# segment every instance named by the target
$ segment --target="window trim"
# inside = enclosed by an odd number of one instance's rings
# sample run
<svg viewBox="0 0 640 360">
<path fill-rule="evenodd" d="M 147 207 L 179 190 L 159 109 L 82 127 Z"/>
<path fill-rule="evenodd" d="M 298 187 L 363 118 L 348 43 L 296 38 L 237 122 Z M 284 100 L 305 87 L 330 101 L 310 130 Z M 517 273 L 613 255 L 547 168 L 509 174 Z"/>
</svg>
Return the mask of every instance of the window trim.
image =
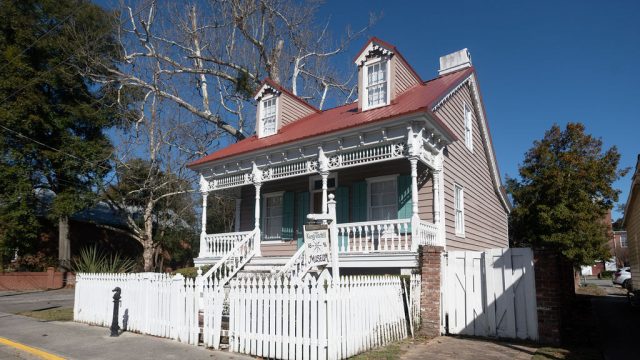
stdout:
<svg viewBox="0 0 640 360">
<path fill-rule="evenodd" d="M 454 182 L 454 192 L 453 196 L 454 208 L 454 221 L 455 235 L 461 237 L 465 237 L 465 217 L 464 194 L 464 187 Z M 460 219 L 461 223 L 459 232 L 458 213 L 460 213 Z M 459 198 L 460 208 L 458 210 L 458 196 Z"/>
<path fill-rule="evenodd" d="M 368 60 L 363 64 L 362 69 L 363 94 L 362 95 L 362 109 L 363 111 L 377 108 L 389 105 L 391 97 L 391 84 L 390 67 L 391 59 L 386 57 L 381 57 Z M 385 66 L 386 76 L 386 102 L 372 106 L 369 106 L 368 101 L 368 80 L 367 71 L 368 67 L 376 64 L 381 62 L 386 62 Z"/>
<path fill-rule="evenodd" d="M 279 108 L 278 110 L 279 101 L 278 96 L 272 94 L 262 97 L 260 101 L 258 108 L 258 132 L 259 138 L 270 136 L 277 134 L 278 130 L 279 116 Z M 263 126 L 263 103 L 272 99 L 276 101 L 274 105 L 275 109 L 275 118 L 274 131 L 273 133 L 265 134 L 265 130 Z"/>
<path fill-rule="evenodd" d="M 464 130 L 465 140 L 465 144 L 468 149 L 473 153 L 473 112 L 471 106 L 468 105 L 466 101 L 463 104 Z"/>
<path fill-rule="evenodd" d="M 391 174 L 393 175 L 388 175 L 366 178 L 367 188 L 367 221 L 385 221 L 383 220 L 372 220 L 371 211 L 371 185 L 372 183 L 389 181 L 393 180 L 394 184 L 394 192 L 395 194 L 394 199 L 396 199 L 394 204 L 395 208 L 395 218 L 387 220 L 398 220 L 398 204 L 397 197 L 398 199 L 397 188 L 397 183 L 399 174 Z"/>
<path fill-rule="evenodd" d="M 282 197 L 282 207 L 284 213 L 284 200 L 283 196 L 285 191 L 278 191 L 276 192 L 264 193 L 261 197 L 261 217 L 260 221 L 261 225 L 261 240 L 272 242 L 286 242 L 282 238 L 282 233 L 280 233 L 280 239 L 265 239 L 266 234 L 267 210 L 267 198 Z M 283 216 L 281 213 L 281 219 Z"/>
</svg>

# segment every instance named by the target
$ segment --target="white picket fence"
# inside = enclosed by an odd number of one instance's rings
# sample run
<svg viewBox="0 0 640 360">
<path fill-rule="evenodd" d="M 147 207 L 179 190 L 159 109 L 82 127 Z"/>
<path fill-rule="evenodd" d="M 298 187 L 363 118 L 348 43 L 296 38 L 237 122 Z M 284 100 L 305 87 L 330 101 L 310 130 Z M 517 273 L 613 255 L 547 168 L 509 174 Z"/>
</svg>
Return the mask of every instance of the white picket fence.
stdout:
<svg viewBox="0 0 640 360">
<path fill-rule="evenodd" d="M 257 277 L 232 280 L 229 295 L 230 312 L 229 321 L 230 351 L 275 359 L 296 359 L 305 360 L 344 359 L 368 350 L 407 337 L 407 328 L 400 277 L 394 276 L 351 276 L 341 277 L 339 285 L 333 285 L 330 274 L 325 270 L 317 279 L 310 273 L 301 279 L 272 276 L 264 278 Z"/>
<path fill-rule="evenodd" d="M 121 302 L 119 310 L 119 328 L 129 331 L 169 338 L 194 345 L 198 344 L 199 327 L 198 322 L 198 307 L 200 294 L 193 279 L 186 279 L 180 274 L 173 276 L 167 274 L 149 273 L 119 274 L 94 274 L 78 273 L 76 279 L 74 310 L 74 321 L 107 327 L 111 325 L 113 313 L 113 290 L 116 286 L 121 288 Z"/>
<path fill-rule="evenodd" d="M 205 346 L 219 349 L 224 318 L 223 312 L 228 314 L 230 351 L 268 358 L 306 360 L 343 359 L 406 337 L 409 329 L 412 333 L 419 327 L 420 311 L 420 275 L 413 275 L 405 282 L 398 276 L 343 276 L 336 285 L 326 269 L 316 278 L 315 274 L 308 274 L 302 278 L 290 276 L 244 277 L 232 280 L 227 288 L 219 286 L 215 281 L 186 279 L 181 275 L 174 276 L 152 273 L 126 274 L 78 274 L 75 294 L 74 321 L 107 327 L 111 325 L 113 310 L 112 290 L 117 286 L 122 289 L 118 320 L 121 329 L 173 339 L 198 346 L 200 329 L 198 321 L 199 308 L 203 310 L 202 339 Z"/>
<path fill-rule="evenodd" d="M 421 307 L 421 274 L 411 274 L 409 282 L 409 304 L 410 328 L 416 331 L 420 328 L 421 324 L 421 315 L 420 311 Z"/>
</svg>

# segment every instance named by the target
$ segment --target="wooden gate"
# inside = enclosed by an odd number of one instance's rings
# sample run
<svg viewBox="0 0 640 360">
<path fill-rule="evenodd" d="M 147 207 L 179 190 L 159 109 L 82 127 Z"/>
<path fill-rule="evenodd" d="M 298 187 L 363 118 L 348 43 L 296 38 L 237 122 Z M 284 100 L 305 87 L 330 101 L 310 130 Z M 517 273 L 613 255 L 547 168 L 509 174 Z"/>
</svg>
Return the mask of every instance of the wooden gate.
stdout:
<svg viewBox="0 0 640 360">
<path fill-rule="evenodd" d="M 537 340 L 538 336 L 533 255 L 531 249 L 525 248 L 491 249 L 483 252 L 465 251 L 453 251 L 443 254 L 442 318 L 444 330 L 456 334 Z"/>
</svg>

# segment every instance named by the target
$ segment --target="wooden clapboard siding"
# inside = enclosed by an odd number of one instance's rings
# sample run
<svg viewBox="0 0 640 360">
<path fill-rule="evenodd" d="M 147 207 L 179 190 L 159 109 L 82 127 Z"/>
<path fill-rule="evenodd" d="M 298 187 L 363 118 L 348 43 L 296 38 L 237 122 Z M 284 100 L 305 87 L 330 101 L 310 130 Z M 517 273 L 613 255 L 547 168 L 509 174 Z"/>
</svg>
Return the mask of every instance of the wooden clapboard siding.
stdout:
<svg viewBox="0 0 640 360">
<path fill-rule="evenodd" d="M 444 195 L 446 236 L 448 249 L 457 250 L 477 250 L 502 247 L 508 246 L 508 236 L 507 213 L 501 203 L 492 180 L 488 155 L 485 150 L 477 113 L 473 113 L 473 153 L 466 147 L 464 139 L 464 106 L 465 102 L 475 110 L 470 91 L 468 86 L 463 86 L 441 107 L 435 113 L 449 126 L 459 139 L 448 147 L 444 157 Z M 465 237 L 460 237 L 455 234 L 454 191 L 454 183 L 461 185 L 464 189 L 465 231 Z"/>
<path fill-rule="evenodd" d="M 409 65 L 404 62 L 400 57 L 394 56 L 391 63 L 392 71 L 392 85 L 391 83 L 392 100 L 394 99 L 408 89 L 420 83 L 419 79 L 416 78 L 413 72 L 409 69 Z"/>
<path fill-rule="evenodd" d="M 408 160 L 404 159 L 398 159 L 379 164 L 367 165 L 339 170 L 337 176 L 337 186 L 351 187 L 355 182 L 363 181 L 368 178 L 395 174 L 400 175 L 406 175 L 410 174 L 410 164 Z M 426 221 L 433 221 L 433 208 L 432 201 L 433 197 L 431 177 L 426 166 L 419 164 L 419 174 L 422 174 L 426 178 L 423 183 L 419 183 L 419 212 L 420 218 Z M 241 198 L 240 231 L 248 231 L 253 229 L 254 225 L 255 188 L 252 184 L 251 186 L 245 186 L 241 188 Z M 300 176 L 271 182 L 267 182 L 262 185 L 261 192 L 263 194 L 280 191 L 301 192 L 309 191 L 309 176 Z M 349 219 L 353 219 L 352 215 L 353 191 L 349 191 Z M 298 224 L 294 224 L 295 230 Z M 293 236 L 296 238 L 297 234 Z"/>
<path fill-rule="evenodd" d="M 284 126 L 316 112 L 313 109 L 297 100 L 286 93 L 282 93 L 279 97 L 278 102 L 279 125 L 278 130 Z"/>
</svg>

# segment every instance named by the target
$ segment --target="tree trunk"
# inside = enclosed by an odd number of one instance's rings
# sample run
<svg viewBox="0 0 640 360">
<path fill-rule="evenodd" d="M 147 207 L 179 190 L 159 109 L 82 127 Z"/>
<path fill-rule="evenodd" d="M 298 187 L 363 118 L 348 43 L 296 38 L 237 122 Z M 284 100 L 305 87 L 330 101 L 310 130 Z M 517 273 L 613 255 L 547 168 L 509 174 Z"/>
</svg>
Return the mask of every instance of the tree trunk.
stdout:
<svg viewBox="0 0 640 360">
<path fill-rule="evenodd" d="M 144 221 L 144 236 L 142 244 L 143 244 L 143 250 L 144 272 L 150 272 L 154 271 L 154 260 L 155 248 L 153 238 L 153 220 L 152 216 L 153 204 L 150 200 L 146 208 L 145 212 Z"/>
<path fill-rule="evenodd" d="M 58 241 L 59 245 L 58 254 L 59 266 L 64 269 L 69 269 L 70 265 L 70 250 L 69 227 L 69 220 L 67 216 L 62 216 L 59 218 L 58 229 Z"/>
</svg>

